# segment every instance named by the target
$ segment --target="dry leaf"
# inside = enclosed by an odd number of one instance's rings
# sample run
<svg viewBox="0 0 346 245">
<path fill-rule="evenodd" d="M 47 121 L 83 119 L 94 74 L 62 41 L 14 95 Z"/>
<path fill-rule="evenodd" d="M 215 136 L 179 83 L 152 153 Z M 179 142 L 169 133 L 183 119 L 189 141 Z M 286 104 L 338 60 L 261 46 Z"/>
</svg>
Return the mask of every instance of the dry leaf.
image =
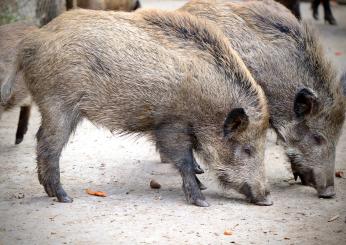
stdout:
<svg viewBox="0 0 346 245">
<path fill-rule="evenodd" d="M 108 195 L 104 192 L 100 191 L 94 191 L 90 189 L 86 189 L 86 192 L 87 194 L 101 197 L 105 197 Z"/>
<path fill-rule="evenodd" d="M 344 174 L 344 172 L 342 171 L 336 171 L 335 174 L 335 176 L 339 178 L 343 178 Z"/>
</svg>

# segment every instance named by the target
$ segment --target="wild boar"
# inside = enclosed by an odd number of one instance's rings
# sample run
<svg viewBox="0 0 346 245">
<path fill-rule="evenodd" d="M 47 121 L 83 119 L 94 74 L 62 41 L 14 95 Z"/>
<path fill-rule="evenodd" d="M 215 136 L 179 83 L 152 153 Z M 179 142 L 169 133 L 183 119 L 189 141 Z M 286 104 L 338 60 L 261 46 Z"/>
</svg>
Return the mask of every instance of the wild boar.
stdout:
<svg viewBox="0 0 346 245">
<path fill-rule="evenodd" d="M 29 24 L 22 22 L 12 23 L 14 24 L 1 25 L 0 28 L 0 87 L 6 78 L 9 74 L 14 64 L 17 51 L 18 44 L 23 37 L 28 33 L 37 29 L 34 25 Z M 28 122 L 30 116 L 31 102 L 30 96 L 23 79 L 21 75 L 19 74 L 16 79 L 14 88 L 11 96 L 6 103 L 0 103 L 0 117 L 3 112 L 11 109 L 17 106 L 21 106 L 18 125 L 16 135 L 15 144 L 18 144 L 22 142 L 25 134 L 27 132 Z"/>
<path fill-rule="evenodd" d="M 263 162 L 265 137 L 269 122 L 266 99 L 260 87 L 254 80 L 237 53 L 232 50 L 225 36 L 213 27 L 187 13 L 173 13 L 161 11 L 140 11 L 132 13 L 104 11 L 76 10 L 65 13 L 44 27 L 28 36 L 21 42 L 16 66 L 7 81 L 2 87 L 1 99 L 6 101 L 11 92 L 17 73 L 22 73 L 34 100 L 38 106 L 42 116 L 41 126 L 37 134 L 37 159 L 39 180 L 49 196 L 56 196 L 60 202 L 72 202 L 60 183 L 59 159 L 62 149 L 79 122 L 84 118 L 113 132 L 148 134 L 160 149 L 177 167 L 183 179 L 183 189 L 188 202 L 200 206 L 209 206 L 200 189 L 193 167 L 195 159 L 192 152 L 201 156 L 214 172 L 221 186 L 227 190 L 232 188 L 246 195 L 251 202 L 260 205 L 271 205 Z M 182 55 L 175 50 L 160 44 L 159 40 L 169 38 L 180 39 L 181 47 L 197 47 L 204 55 Z"/>
<path fill-rule="evenodd" d="M 286 150 L 295 179 L 300 178 L 303 184 L 312 186 L 317 190 L 319 197 L 331 197 L 335 195 L 334 186 L 335 151 L 345 117 L 345 100 L 342 93 L 343 89 L 333 65 L 327 60 L 317 37 L 307 24 L 301 23 L 283 6 L 271 0 L 259 1 L 233 2 L 210 1 L 196 0 L 188 3 L 178 11 L 184 11 L 209 20 L 222 29 L 233 47 L 239 54 L 257 82 L 261 85 L 268 99 L 271 126 L 276 132 Z"/>
<path fill-rule="evenodd" d="M 105 10 L 124 11 L 129 11 L 127 12 L 133 11 L 141 7 L 140 1 L 138 0 L 75 0 L 75 5 L 78 7 L 86 9 L 99 10 Z"/>
</svg>

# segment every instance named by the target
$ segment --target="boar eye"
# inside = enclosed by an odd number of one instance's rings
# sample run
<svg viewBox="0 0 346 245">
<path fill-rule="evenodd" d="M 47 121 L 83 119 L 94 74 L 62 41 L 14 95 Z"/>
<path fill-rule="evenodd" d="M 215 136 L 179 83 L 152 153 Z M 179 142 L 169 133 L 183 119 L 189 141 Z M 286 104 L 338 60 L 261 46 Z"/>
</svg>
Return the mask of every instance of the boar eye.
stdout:
<svg viewBox="0 0 346 245">
<path fill-rule="evenodd" d="M 251 146 L 250 145 L 246 145 L 243 147 L 243 151 L 249 156 L 253 155 L 252 154 Z"/>
<path fill-rule="evenodd" d="M 325 141 L 323 136 L 316 134 L 314 134 L 313 137 L 314 140 L 317 145 L 320 145 L 324 143 L 324 141 Z"/>
</svg>

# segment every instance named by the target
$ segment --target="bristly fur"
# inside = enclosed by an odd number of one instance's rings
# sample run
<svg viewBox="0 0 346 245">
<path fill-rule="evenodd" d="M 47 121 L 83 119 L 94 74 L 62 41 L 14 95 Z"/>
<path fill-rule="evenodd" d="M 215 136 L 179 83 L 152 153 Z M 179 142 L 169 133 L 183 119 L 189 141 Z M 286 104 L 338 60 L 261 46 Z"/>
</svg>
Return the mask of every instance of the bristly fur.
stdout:
<svg viewBox="0 0 346 245">
<path fill-rule="evenodd" d="M 345 98 L 342 92 L 343 90 L 341 89 L 342 85 L 337 77 L 337 73 L 331 62 L 327 58 L 325 54 L 322 46 L 316 34 L 316 30 L 312 29 L 307 22 L 303 22 L 302 27 L 302 33 L 304 49 L 306 53 L 306 65 L 310 65 L 310 71 L 315 74 L 316 80 L 313 80 L 314 84 L 307 84 L 317 91 L 324 99 L 325 97 L 327 103 L 324 109 L 328 111 L 328 107 L 335 111 L 343 114 L 345 110 Z"/>
<path fill-rule="evenodd" d="M 247 93 L 258 101 L 253 105 L 258 108 L 258 118 L 263 124 L 263 128 L 267 127 L 268 118 L 267 109 L 268 111 L 267 104 L 263 91 L 250 74 L 244 63 L 235 50 L 231 47 L 230 43 L 222 33 L 210 23 L 204 19 L 198 18 L 186 13 L 181 13 L 165 12 L 162 14 L 163 11 L 158 12 L 154 10 L 144 10 L 139 12 L 149 25 L 159 30 L 171 39 L 174 34 L 176 38 L 186 40 L 186 42 L 194 42 L 195 46 L 189 48 L 196 48 L 196 47 L 204 52 L 207 51 L 214 61 L 216 68 L 241 87 L 243 92 Z"/>
<path fill-rule="evenodd" d="M 133 11 L 141 7 L 140 1 L 138 0 L 76 0 L 76 5 L 78 5 L 73 7 L 76 7 L 94 10 L 103 10 L 122 11 L 129 11 L 127 12 Z"/>
<path fill-rule="evenodd" d="M 306 180 L 309 179 L 320 195 L 325 196 L 324 190 L 328 190 L 328 195 L 333 195 L 331 189 L 334 185 L 335 149 L 345 118 L 345 99 L 343 92 L 342 84 L 337 76 L 336 69 L 326 57 L 315 31 L 305 23 L 300 23 L 290 11 L 282 5 L 271 0 L 234 2 L 222 1 L 192 0 L 178 10 L 207 19 L 220 28 L 226 35 L 232 46 L 238 53 L 256 80 L 262 87 L 268 99 L 271 125 L 277 133 L 290 156 L 292 151 L 300 156 L 301 167 L 298 169 L 292 165 L 294 172 L 300 171 L 299 175 Z M 301 91 L 310 91 L 314 96 L 310 98 L 304 98 L 303 103 L 314 105 L 314 109 L 305 111 L 303 115 L 299 115 L 297 96 Z M 307 173 L 313 173 L 309 177 Z"/>
<path fill-rule="evenodd" d="M 6 111 L 18 106 L 21 106 L 20 114 L 16 136 L 16 144 L 19 144 L 22 140 L 27 130 L 29 117 L 30 116 L 31 100 L 29 93 L 21 73 L 17 73 L 17 62 L 16 58 L 18 50 L 18 45 L 21 39 L 27 34 L 37 29 L 34 25 L 21 22 L 18 22 L 0 26 L 0 89 L 1 93 L 0 100 L 0 118 L 3 111 Z"/>
<path fill-rule="evenodd" d="M 49 196 L 56 196 L 60 202 L 72 202 L 60 184 L 59 161 L 61 151 L 80 121 L 84 118 L 113 132 L 128 133 L 146 133 L 155 141 L 159 151 L 165 154 L 178 168 L 183 178 L 183 186 L 186 197 L 189 202 L 205 206 L 205 201 L 195 174 L 195 161 L 192 151 L 198 152 L 217 170 L 224 166 L 222 172 L 228 174 L 228 179 L 233 179 L 231 188 L 239 190 L 244 181 L 251 186 L 253 200 L 265 199 L 266 178 L 263 160 L 266 130 L 268 125 L 268 113 L 264 94 L 222 33 L 195 17 L 185 13 L 174 13 L 154 11 L 143 11 L 131 13 L 77 10 L 66 12 L 42 28 L 28 35 L 20 44 L 18 59 L 18 70 L 24 74 L 25 81 L 42 115 L 41 126 L 37 135 L 37 159 L 39 180 Z M 190 48 L 199 50 L 199 55 L 182 55 L 181 50 L 163 45 L 159 40 L 165 36 L 171 37 L 182 46 L 186 43 L 192 44 L 184 49 L 189 53 Z M 251 159 L 241 150 L 245 144 L 254 149 Z M 224 120 L 229 117 L 228 123 L 239 121 L 234 127 L 228 127 Z M 230 132 L 224 137 L 223 128 L 230 128 Z M 246 113 L 246 120 L 238 120 L 240 115 Z M 243 109 L 241 113 L 229 113 L 239 108 Z"/>
<path fill-rule="evenodd" d="M 282 9 L 279 5 L 270 0 L 265 0 L 263 5 L 260 1 L 255 8 L 252 8 L 235 3 L 223 3 L 227 6 L 232 8 L 234 12 L 240 16 L 253 30 L 257 31 L 259 35 L 265 36 L 267 40 L 271 40 L 273 44 L 278 43 L 285 43 L 288 41 L 296 48 L 292 51 L 292 55 L 297 57 L 307 70 L 307 72 L 314 75 L 317 79 L 312 80 L 310 84 L 308 79 L 304 85 L 311 87 L 326 99 L 327 106 L 323 108 L 329 109 L 331 108 L 339 111 L 344 110 L 344 98 L 339 88 L 340 84 L 337 78 L 337 74 L 331 63 L 326 57 L 321 44 L 316 34 L 316 30 L 304 20 L 301 25 L 288 11 Z M 272 11 L 270 15 L 264 15 L 270 8 L 279 10 L 277 12 Z M 268 3 L 270 7 L 264 5 Z M 254 4 L 252 1 L 248 4 Z"/>
</svg>

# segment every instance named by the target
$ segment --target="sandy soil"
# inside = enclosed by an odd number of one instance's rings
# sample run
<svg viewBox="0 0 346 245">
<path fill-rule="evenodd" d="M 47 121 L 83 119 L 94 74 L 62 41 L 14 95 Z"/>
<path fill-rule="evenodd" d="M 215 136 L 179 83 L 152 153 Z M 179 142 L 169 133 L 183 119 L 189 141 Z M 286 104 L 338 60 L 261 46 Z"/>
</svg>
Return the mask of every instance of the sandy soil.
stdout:
<svg viewBox="0 0 346 245">
<path fill-rule="evenodd" d="M 33 114 L 29 131 L 23 143 L 14 147 L 14 138 L 18 113 L 18 109 L 4 115 L 0 122 L 0 244 L 230 244 L 346 244 L 346 179 L 336 179 L 337 198 L 325 200 L 318 198 L 314 189 L 293 182 L 281 147 L 275 145 L 275 136 L 271 131 L 268 135 L 266 161 L 274 205 L 269 207 L 261 207 L 248 204 L 241 195 L 235 193 L 225 197 L 213 180 L 213 176 L 208 173 L 201 177 L 209 188 L 204 192 L 211 206 L 207 208 L 201 208 L 186 204 L 181 187 L 181 179 L 176 170 L 169 164 L 160 164 L 158 155 L 153 145 L 144 138 L 122 137 L 115 136 L 86 122 L 81 125 L 65 149 L 61 160 L 62 180 L 66 191 L 75 199 L 72 204 L 62 204 L 46 196 L 37 179 L 36 172 L 34 136 L 39 124 L 40 117 L 36 109 Z M 312 22 L 321 32 L 328 53 L 340 70 L 346 70 L 346 5 L 335 10 L 335 14 L 340 26 L 333 27 L 316 22 Z M 345 129 L 337 149 L 337 169 L 346 171 L 346 131 Z M 145 7 L 177 8 L 183 1 L 143 1 Z M 104 198 L 89 196 L 85 192 L 86 187 L 107 192 L 108 196 Z M 163 187 L 159 190 L 153 190 L 148 186 L 151 179 L 157 180 Z M 311 15 L 307 4 L 303 4 L 303 17 L 309 19 Z M 233 235 L 227 236 L 223 235 L 225 229 L 231 230 Z M 341 55 L 334 54 L 341 51 Z"/>
</svg>

